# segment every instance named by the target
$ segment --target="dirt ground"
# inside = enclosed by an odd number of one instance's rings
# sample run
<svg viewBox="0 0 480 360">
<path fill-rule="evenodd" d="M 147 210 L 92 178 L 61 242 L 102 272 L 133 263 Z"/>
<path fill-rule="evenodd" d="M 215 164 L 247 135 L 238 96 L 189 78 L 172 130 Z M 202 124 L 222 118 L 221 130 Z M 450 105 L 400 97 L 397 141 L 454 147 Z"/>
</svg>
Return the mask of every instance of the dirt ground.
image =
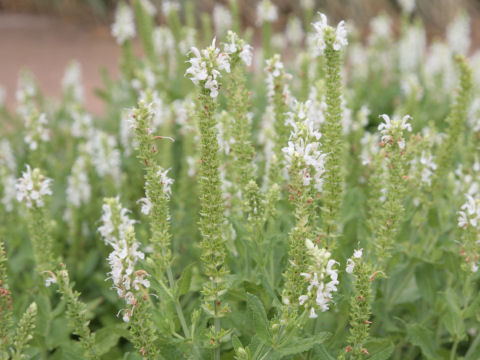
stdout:
<svg viewBox="0 0 480 360">
<path fill-rule="evenodd" d="M 86 105 L 89 110 L 98 115 L 102 113 L 102 102 L 94 95 L 94 89 L 101 86 L 100 67 L 106 67 L 113 76 L 117 76 L 119 49 L 110 34 L 110 29 L 106 26 L 84 26 L 67 22 L 59 18 L 44 15 L 0 14 L 0 85 L 6 89 L 7 95 L 6 102 L 9 109 L 13 108 L 15 101 L 15 93 L 18 75 L 22 69 L 28 69 L 32 71 L 42 90 L 49 97 L 58 97 L 61 92 L 61 81 L 66 66 L 71 60 L 76 59 L 81 63 L 85 90 Z"/>
</svg>

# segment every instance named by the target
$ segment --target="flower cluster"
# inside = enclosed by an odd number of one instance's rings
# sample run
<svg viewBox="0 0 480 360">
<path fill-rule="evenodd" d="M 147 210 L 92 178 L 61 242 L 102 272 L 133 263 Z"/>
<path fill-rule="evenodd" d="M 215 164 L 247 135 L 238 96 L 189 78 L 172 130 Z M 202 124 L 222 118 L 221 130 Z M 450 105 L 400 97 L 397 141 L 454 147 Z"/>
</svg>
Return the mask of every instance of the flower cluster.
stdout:
<svg viewBox="0 0 480 360">
<path fill-rule="evenodd" d="M 307 310 L 310 306 L 309 315 L 310 318 L 318 318 L 316 307 L 323 312 L 328 310 L 333 297 L 332 293 L 337 291 L 338 279 L 338 270 L 333 267 L 339 263 L 329 257 L 332 255 L 324 248 L 321 249 L 311 241 L 308 238 L 305 243 L 309 254 L 312 259 L 312 263 L 309 268 L 309 272 L 300 274 L 308 281 L 307 294 L 299 296 L 299 305 L 304 305 Z"/>
<path fill-rule="evenodd" d="M 29 116 L 26 117 L 25 122 L 26 134 L 24 138 L 25 142 L 29 145 L 30 150 L 36 150 L 40 142 L 46 142 L 50 140 L 49 132 L 47 127 L 48 123 L 47 116 L 43 113 L 39 114 L 33 111 Z"/>
<path fill-rule="evenodd" d="M 98 229 L 106 244 L 110 245 L 118 243 L 123 239 L 125 239 L 125 231 L 134 224 L 135 220 L 130 219 L 128 216 L 129 210 L 122 207 L 117 196 L 117 198 L 106 199 L 102 207 L 102 215 L 101 219 L 102 225 Z"/>
<path fill-rule="evenodd" d="M 207 48 L 200 51 L 195 47 L 190 48 L 193 55 L 188 62 L 192 65 L 187 69 L 185 75 L 189 75 L 192 82 L 196 85 L 200 85 L 209 91 L 212 98 L 216 98 L 218 95 L 219 84 L 218 83 L 217 78 L 221 76 L 220 70 L 225 70 L 228 74 L 230 71 L 230 59 L 228 54 L 224 52 L 220 52 L 220 49 L 216 48 L 215 43 L 216 39 L 214 38 L 211 45 Z"/>
<path fill-rule="evenodd" d="M 460 54 L 464 55 L 468 53 L 471 45 L 471 29 L 470 18 L 464 13 L 459 13 L 455 18 L 452 23 L 448 25 L 446 37 L 447 37 L 448 44 L 453 53 Z"/>
<path fill-rule="evenodd" d="M 132 9 L 128 5 L 124 3 L 120 3 L 116 10 L 115 17 L 115 21 L 111 27 L 111 31 L 112 35 L 116 38 L 117 43 L 121 45 L 128 40 L 133 38 L 136 34 L 135 30 L 134 15 Z"/>
<path fill-rule="evenodd" d="M 64 94 L 72 97 L 72 99 L 82 104 L 84 97 L 84 90 L 81 82 L 82 76 L 82 72 L 80 64 L 76 61 L 72 61 L 68 66 L 66 70 L 62 79 L 62 90 Z"/>
<path fill-rule="evenodd" d="M 264 70 L 266 73 L 267 95 L 271 98 L 275 95 L 275 79 L 283 79 L 281 78 L 287 79 L 291 78 L 291 75 L 285 72 L 284 65 L 280 58 L 280 55 L 276 54 L 271 58 L 266 60 L 266 66 Z M 289 90 L 286 84 L 283 90 L 283 95 L 289 102 L 289 97 L 291 97 Z"/>
<path fill-rule="evenodd" d="M 77 107 L 73 107 L 70 111 L 70 115 L 73 121 L 70 127 L 71 135 L 76 138 L 88 139 L 92 137 L 94 129 L 93 124 L 92 116 L 88 113 L 81 111 Z"/>
<path fill-rule="evenodd" d="M 14 175 L 16 172 L 17 167 L 15 159 L 12 148 L 9 141 L 5 139 L 0 141 L 0 191 L 3 190 L 3 196 L 1 199 L 1 203 L 3 204 L 6 211 L 9 212 L 13 210 L 13 205 L 16 194 L 15 188 L 16 178 Z"/>
<path fill-rule="evenodd" d="M 346 268 L 346 272 L 350 274 L 353 274 L 356 262 L 356 259 L 360 259 L 362 257 L 363 253 L 363 249 L 357 249 L 359 250 L 354 250 L 353 257 L 348 259 L 347 261 Z"/>
<path fill-rule="evenodd" d="M 71 175 L 67 179 L 67 191 L 66 189 L 67 200 L 71 205 L 78 208 L 83 204 L 87 204 L 90 200 L 91 192 L 91 188 L 89 183 L 88 174 L 88 158 L 85 156 L 79 156 L 76 160 L 72 167 L 72 171 Z"/>
<path fill-rule="evenodd" d="M 322 176 L 326 168 L 324 168 L 326 155 L 320 151 L 320 144 L 318 141 L 321 137 L 321 133 L 317 130 L 315 122 L 308 116 L 309 112 L 309 101 L 305 103 L 298 103 L 295 113 L 289 112 L 287 122 L 292 128 L 288 145 L 282 149 L 288 167 L 291 168 L 297 159 L 301 161 L 300 170 L 303 180 L 303 186 L 309 186 L 313 180 L 316 191 L 321 191 L 323 182 Z"/>
<path fill-rule="evenodd" d="M 329 26 L 327 22 L 327 18 L 325 14 L 319 13 L 320 20 L 312 24 L 316 31 L 315 35 L 314 40 L 318 54 L 323 54 L 326 48 L 327 44 L 327 37 L 333 36 L 333 45 L 332 43 L 333 50 L 338 51 L 347 46 L 348 45 L 347 34 L 346 26 L 344 21 L 340 21 L 335 29 Z"/>
<path fill-rule="evenodd" d="M 462 248 L 460 254 L 469 265 L 470 270 L 473 272 L 477 272 L 479 268 L 478 262 L 479 256 L 478 246 L 480 243 L 479 237 L 480 225 L 480 200 L 477 196 L 475 198 L 468 194 L 466 194 L 467 201 L 461 206 L 461 209 L 458 213 L 458 226 L 463 229 L 462 237 L 463 239 Z"/>
<path fill-rule="evenodd" d="M 42 175 L 39 169 L 36 168 L 32 170 L 29 165 L 26 165 L 26 171 L 22 172 L 22 177 L 18 179 L 16 184 L 17 198 L 19 202 L 24 202 L 28 208 L 37 207 L 44 207 L 44 201 L 43 197 L 46 195 L 53 195 L 50 186 L 52 180 Z"/>
<path fill-rule="evenodd" d="M 238 35 L 232 31 L 228 31 L 227 38 L 227 43 L 224 43 L 224 52 L 228 54 L 232 60 L 232 64 L 234 62 L 236 55 L 248 66 L 252 65 L 253 53 L 253 47 L 245 42 L 242 38 L 241 40 Z"/>
<path fill-rule="evenodd" d="M 414 11 L 416 4 L 415 5 L 415 0 L 397 0 L 402 10 L 408 14 L 410 14 Z"/>
<path fill-rule="evenodd" d="M 174 1 L 162 1 L 162 10 L 163 14 L 167 16 L 171 14 L 170 13 L 178 12 L 180 9 L 180 5 L 178 2 Z"/>
<path fill-rule="evenodd" d="M 395 139 L 400 149 L 405 149 L 405 141 L 402 135 L 404 130 L 411 132 L 412 130 L 411 124 L 408 123 L 408 120 L 412 118 L 408 115 L 406 115 L 401 119 L 396 118 L 390 119 L 389 115 L 383 114 L 379 116 L 386 122 L 379 124 L 378 129 L 382 135 L 381 141 L 385 144 L 389 143 L 390 145 Z"/>
<path fill-rule="evenodd" d="M 171 185 L 173 184 L 174 180 L 166 175 L 170 169 L 165 170 L 159 167 L 158 172 L 157 170 L 156 174 L 159 179 L 159 182 L 162 186 L 163 192 L 168 200 L 171 193 Z M 147 196 L 138 200 L 138 202 L 142 204 L 141 211 L 143 214 L 148 215 L 152 207 L 152 203 L 149 197 Z"/>
<path fill-rule="evenodd" d="M 124 299 L 128 305 L 133 307 L 129 309 L 125 309 L 123 319 L 125 322 L 129 322 L 138 301 L 135 292 L 141 290 L 142 287 L 146 288 L 150 288 L 150 281 L 146 278 L 150 275 L 144 270 L 135 270 L 135 265 L 139 259 L 144 259 L 144 253 L 138 250 L 139 243 L 135 240 L 133 226 L 129 226 L 125 232 L 125 236 L 120 242 L 110 244 L 114 249 L 108 256 L 108 260 L 111 270 L 108 274 L 112 280 L 115 288 L 119 297 Z"/>
<path fill-rule="evenodd" d="M 121 179 L 121 171 L 120 167 L 121 163 L 121 154 L 117 147 L 116 138 L 100 130 L 96 130 L 92 138 L 87 144 L 86 150 L 91 157 L 93 165 L 97 173 L 100 177 L 111 176 L 114 182 L 118 184 Z"/>
<path fill-rule="evenodd" d="M 138 304 L 139 295 L 139 291 L 150 286 L 147 272 L 143 270 L 135 270 L 136 264 L 139 259 L 144 259 L 144 253 L 138 250 L 139 244 L 136 239 L 133 225 L 135 221 L 128 218 L 127 214 L 128 210 L 122 207 L 117 197 L 106 199 L 102 208 L 103 210 L 102 219 L 103 225 L 98 229 L 104 239 L 105 243 L 113 247 L 113 251 L 108 255 L 108 260 L 111 270 L 108 274 L 119 297 L 125 299 L 127 305 L 132 307 L 124 310 L 123 321 L 128 322 Z"/>
<path fill-rule="evenodd" d="M 258 3 L 257 8 L 257 25 L 261 25 L 266 22 L 275 22 L 278 18 L 278 10 L 276 6 L 269 0 L 263 0 Z"/>
<path fill-rule="evenodd" d="M 420 159 L 420 163 L 422 167 L 421 178 L 422 182 L 425 183 L 430 186 L 431 184 L 431 179 L 434 173 L 434 172 L 437 168 L 437 164 L 433 161 L 435 159 L 434 158 L 431 154 L 424 151 L 421 155 Z"/>
<path fill-rule="evenodd" d="M 224 6 L 220 4 L 216 3 L 213 9 L 213 15 L 212 13 L 213 22 L 216 34 L 220 35 L 224 34 L 227 30 L 231 28 L 232 24 L 232 16 L 229 10 Z"/>
<path fill-rule="evenodd" d="M 458 213 L 459 217 L 458 218 L 458 227 L 465 228 L 470 225 L 475 228 L 480 227 L 480 206 L 479 201 L 470 195 L 466 194 L 467 201 L 461 206 L 461 210 Z"/>
</svg>

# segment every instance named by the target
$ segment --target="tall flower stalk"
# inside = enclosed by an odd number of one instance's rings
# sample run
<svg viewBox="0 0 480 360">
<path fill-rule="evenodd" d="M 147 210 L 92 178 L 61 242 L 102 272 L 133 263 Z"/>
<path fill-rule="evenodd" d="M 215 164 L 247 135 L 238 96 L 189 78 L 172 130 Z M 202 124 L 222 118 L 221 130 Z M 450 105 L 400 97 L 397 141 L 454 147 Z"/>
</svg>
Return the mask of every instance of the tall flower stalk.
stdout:
<svg viewBox="0 0 480 360">
<path fill-rule="evenodd" d="M 460 84 L 455 101 L 446 120 L 448 127 L 446 137 L 440 146 L 437 157 L 438 161 L 438 168 L 433 181 L 433 185 L 434 189 L 438 189 L 443 179 L 451 168 L 451 163 L 454 157 L 455 151 L 453 151 L 459 143 L 461 134 L 465 131 L 468 111 L 472 98 L 473 84 L 472 71 L 466 60 L 463 56 L 456 56 L 457 65 L 460 73 Z"/>
<path fill-rule="evenodd" d="M 348 339 L 349 345 L 345 348 L 345 352 L 340 354 L 338 360 L 349 359 L 361 359 L 369 355 L 368 350 L 365 345 L 369 337 L 369 333 L 371 312 L 371 305 L 370 305 L 372 293 L 371 288 L 371 282 L 375 279 L 370 265 L 362 258 L 364 249 L 354 250 L 353 256 L 347 260 L 346 272 L 354 277 L 354 290 L 350 302 L 350 318 L 349 323 L 350 327 Z"/>
<path fill-rule="evenodd" d="M 137 261 L 144 259 L 144 253 L 138 249 L 140 245 L 136 239 L 135 232 L 133 227 L 134 221 L 127 216 L 128 210 L 122 207 L 118 198 L 108 198 L 104 200 L 102 219 L 102 225 L 98 228 L 106 244 L 112 247 L 113 251 L 108 255 L 108 260 L 111 270 L 108 274 L 119 297 L 125 301 L 126 308 L 121 310 L 123 321 L 129 324 L 131 340 L 137 349 L 145 358 L 154 359 L 160 354 L 155 342 L 157 335 L 157 331 L 151 320 L 149 294 L 148 290 L 150 286 L 149 275 L 144 269 L 137 269 Z"/>
<path fill-rule="evenodd" d="M 48 287 L 51 283 L 58 283 L 58 293 L 62 294 L 62 299 L 67 303 L 67 314 L 73 329 L 73 334 L 79 336 L 81 344 L 85 351 L 84 354 L 85 358 L 94 360 L 99 359 L 95 345 L 95 335 L 91 333 L 89 326 L 89 321 L 87 318 L 87 305 L 79 300 L 80 293 L 73 290 L 73 287 L 70 283 L 69 275 L 64 264 L 61 264 L 61 269 L 56 274 L 51 272 L 47 284 Z"/>
<path fill-rule="evenodd" d="M 233 117 L 232 131 L 232 135 L 235 141 L 232 145 L 232 150 L 234 157 L 234 163 L 232 169 L 235 174 L 233 179 L 235 183 L 239 185 L 241 192 L 244 193 L 249 182 L 254 179 L 254 169 L 253 164 L 254 150 L 250 140 L 251 134 L 251 127 L 249 123 L 248 113 L 249 103 L 249 92 L 246 86 L 246 74 L 243 65 L 250 66 L 253 58 L 252 47 L 249 45 L 234 32 L 229 31 L 227 37 L 227 41 L 224 45 L 224 49 L 225 53 L 229 54 L 231 69 L 228 91 L 228 107 Z"/>
<path fill-rule="evenodd" d="M 155 104 L 151 102 L 149 103 L 141 100 L 137 108 L 132 111 L 130 121 L 132 129 L 135 131 L 135 138 L 138 145 L 138 157 L 145 166 L 145 197 L 140 200 L 142 207 L 142 212 L 149 217 L 151 232 L 152 233 L 150 242 L 153 247 L 153 253 L 152 257 L 155 262 L 157 280 L 161 281 L 164 273 L 166 272 L 170 290 L 173 292 L 175 288 L 175 282 L 171 266 L 172 261 L 171 254 L 171 242 L 169 202 L 173 180 L 167 176 L 168 170 L 163 169 L 158 163 L 157 156 L 157 148 L 155 141 L 164 138 L 152 133 L 153 126 L 152 121 L 155 116 Z M 190 337 L 190 331 L 188 327 L 178 298 L 174 298 L 174 302 L 176 311 L 184 333 L 186 337 Z"/>
<path fill-rule="evenodd" d="M 33 247 L 37 272 L 40 273 L 55 268 L 53 250 L 53 242 L 50 229 L 51 225 L 45 207 L 45 196 L 53 194 L 50 188 L 52 180 L 44 176 L 38 168 L 32 169 L 27 164 L 26 169 L 22 174 L 22 177 L 18 179 L 16 184 L 17 196 L 17 201 L 25 203 L 28 215 L 28 224 L 29 232 Z"/>
<path fill-rule="evenodd" d="M 341 51 L 348 43 L 345 25 L 342 20 L 335 29 L 327 24 L 327 19 L 324 14 L 320 14 L 320 21 L 313 24 L 316 31 L 314 39 L 317 52 L 324 55 L 326 68 L 325 77 L 325 83 L 326 89 L 325 94 L 327 106 L 324 123 L 322 129 L 323 136 L 321 149 L 323 153 L 327 154 L 325 166 L 322 215 L 322 230 L 325 243 L 330 249 L 337 246 L 335 239 L 338 235 L 338 217 L 342 202 L 344 181 L 344 142 L 342 128 L 342 106 Z"/>
<path fill-rule="evenodd" d="M 324 171 L 325 155 L 321 153 L 319 140 L 321 136 L 313 121 L 308 116 L 308 104 L 298 103 L 295 112 L 289 113 L 288 123 L 292 128 L 289 144 L 283 149 L 290 178 L 289 191 L 289 200 L 295 205 L 295 225 L 289 234 L 289 265 L 284 275 L 286 279 L 283 295 L 283 303 L 295 305 L 298 298 L 302 293 L 304 285 L 300 273 L 307 273 L 308 257 L 305 241 L 314 238 L 315 208 L 315 197 L 322 189 Z"/>
<path fill-rule="evenodd" d="M 286 122 L 286 115 L 289 109 L 288 103 L 291 97 L 287 82 L 291 77 L 285 70 L 279 54 L 275 54 L 273 57 L 267 60 L 265 69 L 266 75 L 267 93 L 268 99 L 267 112 L 273 113 L 273 127 L 274 131 L 273 136 L 273 151 L 269 160 L 267 157 L 267 163 L 268 179 L 269 185 L 283 183 L 281 169 L 283 165 L 284 156 L 282 149 L 288 141 L 290 130 Z"/>
<path fill-rule="evenodd" d="M 386 178 L 383 184 L 383 210 L 380 215 L 375 231 L 376 237 L 375 243 L 377 247 L 377 255 L 379 259 L 383 259 L 388 258 L 391 254 L 390 249 L 399 230 L 400 222 L 403 218 L 405 213 L 404 202 L 407 188 L 409 164 L 408 157 L 409 143 L 406 143 L 405 136 L 406 132 L 411 132 L 412 128 L 409 122 L 410 116 L 407 115 L 402 118 L 396 118 L 390 119 L 389 115 L 383 114 L 382 117 L 385 122 L 380 124 L 378 128 L 382 134 L 381 143 L 385 160 Z"/>
<path fill-rule="evenodd" d="M 220 318 L 230 311 L 221 301 L 227 290 L 226 277 L 228 270 L 225 262 L 226 252 L 222 228 L 224 223 L 224 208 L 219 171 L 217 132 L 217 124 L 215 113 L 217 106 L 215 99 L 218 95 L 220 71 L 224 70 L 230 72 L 229 56 L 215 47 L 215 38 L 210 46 L 202 51 L 192 47 L 192 56 L 189 61 L 191 65 L 185 73 L 200 89 L 197 104 L 197 119 L 200 132 L 201 154 L 200 177 L 200 200 L 201 204 L 200 231 L 203 239 L 201 244 L 202 252 L 201 258 L 203 263 L 205 273 L 209 280 L 203 285 L 204 310 L 214 318 L 214 325 L 210 335 L 210 341 L 214 349 L 214 360 L 220 360 L 220 340 L 224 333 L 221 329 Z"/>
</svg>

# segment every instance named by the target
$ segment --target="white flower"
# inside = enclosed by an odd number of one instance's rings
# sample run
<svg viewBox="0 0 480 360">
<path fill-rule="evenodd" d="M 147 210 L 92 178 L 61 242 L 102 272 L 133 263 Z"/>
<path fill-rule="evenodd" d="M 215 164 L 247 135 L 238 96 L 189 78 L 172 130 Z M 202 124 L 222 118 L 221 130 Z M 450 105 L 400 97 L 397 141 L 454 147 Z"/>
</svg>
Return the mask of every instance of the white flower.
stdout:
<svg viewBox="0 0 480 360">
<path fill-rule="evenodd" d="M 237 54 L 244 63 L 248 66 L 252 65 L 253 55 L 253 47 L 248 44 L 243 40 L 239 38 L 237 34 L 232 31 L 228 31 L 227 38 L 227 43 L 224 43 L 224 52 L 231 57 Z"/>
<path fill-rule="evenodd" d="M 62 90 L 64 94 L 68 94 L 76 101 L 82 104 L 84 97 L 84 90 L 82 86 L 82 73 L 80 64 L 76 61 L 72 61 L 68 66 L 66 70 L 62 79 Z"/>
<path fill-rule="evenodd" d="M 308 300 L 308 296 L 306 295 L 301 295 L 298 300 L 299 300 L 299 304 L 301 305 L 305 305 L 303 304 Z"/>
<path fill-rule="evenodd" d="M 167 195 L 165 196 L 169 197 L 171 193 L 171 185 L 173 184 L 174 180 L 168 177 L 167 174 L 170 169 L 164 170 L 160 169 L 157 173 L 157 177 L 158 175 L 160 178 L 160 180 L 163 186 L 163 192 Z"/>
<path fill-rule="evenodd" d="M 403 74 L 408 74 L 417 70 L 424 57 L 426 42 L 426 37 L 424 28 L 420 26 L 410 26 L 400 40 L 398 47 L 399 57 L 398 56 L 400 69 Z"/>
<path fill-rule="evenodd" d="M 363 253 L 363 249 L 356 249 L 358 250 L 354 250 L 354 252 L 353 257 L 356 258 L 361 258 Z"/>
<path fill-rule="evenodd" d="M 314 40 L 318 54 L 323 54 L 326 47 L 325 36 L 327 35 L 325 34 L 330 28 L 333 32 L 334 29 L 329 26 L 327 22 L 327 18 L 325 14 L 319 12 L 320 20 L 312 24 L 316 32 Z M 344 21 L 340 21 L 337 26 L 335 30 L 333 48 L 336 52 L 340 50 L 348 45 L 347 32 Z"/>
<path fill-rule="evenodd" d="M 117 143 L 115 137 L 96 129 L 86 146 L 86 150 L 90 156 L 94 167 L 97 173 L 101 177 L 110 176 L 116 184 L 119 184 L 121 180 L 121 154 L 117 147 Z"/>
<path fill-rule="evenodd" d="M 146 278 L 150 275 L 144 270 L 134 270 L 139 259 L 144 259 L 144 253 L 138 250 L 139 244 L 136 240 L 132 224 L 125 229 L 123 238 L 119 242 L 108 243 L 113 247 L 113 251 L 109 255 L 107 259 L 112 270 L 107 274 L 113 282 L 113 286 L 116 290 L 119 297 L 124 299 L 127 305 L 132 307 L 130 309 L 126 309 L 124 313 L 123 320 L 128 322 L 137 305 L 139 298 L 142 294 L 138 293 L 141 289 L 150 287 L 150 281 Z"/>
<path fill-rule="evenodd" d="M 178 2 L 174 1 L 163 0 L 162 3 L 162 11 L 166 16 L 170 15 L 171 12 L 176 12 L 180 10 L 180 5 Z"/>
<path fill-rule="evenodd" d="M 190 177 L 196 176 L 195 175 L 197 171 L 197 162 L 193 156 L 188 156 L 187 155 L 186 160 L 188 167 L 187 175 Z"/>
<path fill-rule="evenodd" d="M 261 25 L 265 22 L 275 22 L 278 18 L 278 11 L 276 6 L 269 0 L 262 0 L 258 3 L 256 12 L 257 14 L 257 25 Z"/>
<path fill-rule="evenodd" d="M 392 21 L 390 17 L 386 15 L 378 15 L 371 20 L 369 25 L 370 27 L 369 43 L 374 44 L 379 41 L 385 40 L 386 41 L 390 40 L 392 36 Z"/>
<path fill-rule="evenodd" d="M 399 4 L 403 11 L 407 13 L 407 14 L 411 14 L 415 8 L 415 0 L 397 0 Z"/>
<path fill-rule="evenodd" d="M 382 142 L 387 143 L 392 139 L 392 135 L 394 131 L 398 130 L 403 131 L 407 131 L 411 132 L 412 130 L 411 124 L 408 123 L 408 120 L 412 118 L 408 115 L 406 115 L 401 119 L 396 119 L 398 118 L 391 119 L 387 114 L 383 114 L 379 116 L 384 119 L 384 123 L 379 124 L 378 129 L 382 134 Z M 402 137 L 398 140 L 398 144 L 401 149 L 403 149 L 405 145 L 405 141 Z"/>
<path fill-rule="evenodd" d="M 7 175 L 2 178 L 0 176 L 0 178 L 3 182 L 3 185 L 2 183 L 4 193 L 2 198 L 1 201 L 4 206 L 6 211 L 9 212 L 13 210 L 14 199 L 16 198 L 16 178 L 12 175 Z"/>
<path fill-rule="evenodd" d="M 248 44 L 245 44 L 242 49 L 239 55 L 241 59 L 247 66 L 251 66 L 253 58 L 253 47 Z"/>
<path fill-rule="evenodd" d="M 471 43 L 470 26 L 470 19 L 467 14 L 461 13 L 457 15 L 452 23 L 448 25 L 446 37 L 447 37 L 448 44 L 453 53 L 465 55 L 467 54 L 470 48 Z"/>
<path fill-rule="evenodd" d="M 309 315 L 310 318 L 315 318 L 318 316 L 315 309 L 317 306 L 320 311 L 324 312 L 328 310 L 333 297 L 332 293 L 337 291 L 338 279 L 338 270 L 333 268 L 338 262 L 330 258 L 331 254 L 325 249 L 321 249 L 310 240 L 308 239 L 304 242 L 308 252 L 312 259 L 312 264 L 309 268 L 310 272 L 300 274 L 309 284 L 307 288 L 308 294 L 302 294 L 298 300 L 300 305 L 304 306 L 307 310 L 310 306 Z"/>
<path fill-rule="evenodd" d="M 290 43 L 297 45 L 302 41 L 304 34 L 301 20 L 297 17 L 293 17 L 288 20 L 288 21 L 286 29 L 286 37 Z"/>
<path fill-rule="evenodd" d="M 193 55 L 188 61 L 191 66 L 186 71 L 185 75 L 189 75 L 193 83 L 198 85 L 201 81 L 203 86 L 210 91 L 210 96 L 214 98 L 218 96 L 218 85 L 217 78 L 221 76 L 220 70 L 225 70 L 228 74 L 230 71 L 229 54 L 222 52 L 215 46 L 215 38 L 214 38 L 210 47 L 207 48 L 200 51 L 195 47 L 190 48 Z"/>
<path fill-rule="evenodd" d="M 128 214 L 129 210 L 121 206 L 118 197 L 110 202 L 105 202 L 102 207 L 102 215 L 101 219 L 102 225 L 98 229 L 106 244 L 113 246 L 113 244 L 120 244 L 125 238 L 126 230 L 134 224 L 135 220 L 129 218 Z"/>
<path fill-rule="evenodd" d="M 16 164 L 15 158 L 13 152 L 10 142 L 6 139 L 2 139 L 0 142 L 0 167 L 5 166 L 9 171 L 13 173 L 16 172 L 17 165 Z"/>
<path fill-rule="evenodd" d="M 350 258 L 347 260 L 346 271 L 347 273 L 352 274 L 353 274 L 353 271 L 355 266 L 355 262 Z"/>
<path fill-rule="evenodd" d="M 44 203 L 43 198 L 46 195 L 53 195 L 50 186 L 52 180 L 43 176 L 40 172 L 40 170 L 36 168 L 32 171 L 29 165 L 26 165 L 26 171 L 22 172 L 22 177 L 18 179 L 16 184 L 17 198 L 18 202 L 25 202 L 26 206 L 30 208 L 34 206 L 39 207 L 43 207 Z"/>
<path fill-rule="evenodd" d="M 89 183 L 87 161 L 86 157 L 81 155 L 75 161 L 72 167 L 72 171 L 71 175 L 67 179 L 67 188 L 66 192 L 67 202 L 73 206 L 77 208 L 84 204 L 88 204 L 90 200 L 91 192 L 91 188 Z"/>
<path fill-rule="evenodd" d="M 141 5 L 146 12 L 151 16 L 153 16 L 155 15 L 157 11 L 155 7 L 150 1 L 151 0 L 140 0 Z"/>
<path fill-rule="evenodd" d="M 323 177 L 326 154 L 323 154 L 320 150 L 320 143 L 317 141 L 322 137 L 314 121 L 308 117 L 310 104 L 308 101 L 305 103 L 297 103 L 295 112 L 288 113 L 286 124 L 290 125 L 292 129 L 289 143 L 281 150 L 285 155 L 285 159 L 289 169 L 297 159 L 301 161 L 304 166 L 300 173 L 303 177 L 303 184 L 308 187 L 313 179 L 316 190 L 321 191 L 323 183 Z"/>
<path fill-rule="evenodd" d="M 129 6 L 124 3 L 120 3 L 117 7 L 115 15 L 115 21 L 112 26 L 111 31 L 112 35 L 116 38 L 117 43 L 121 45 L 126 41 L 133 38 L 136 32 L 135 33 L 134 15 L 132 10 Z"/>
<path fill-rule="evenodd" d="M 458 219 L 458 226 L 464 228 L 470 225 L 476 228 L 480 226 L 480 207 L 477 199 L 473 198 L 468 192 L 465 196 L 466 196 L 467 200 L 461 207 L 461 211 L 458 211 L 459 216 Z"/>
<path fill-rule="evenodd" d="M 141 212 L 146 215 L 149 215 L 150 212 L 152 207 L 152 204 L 149 198 L 147 197 L 143 197 L 136 202 L 142 204 L 141 208 Z"/>
<path fill-rule="evenodd" d="M 48 121 L 45 113 L 37 114 L 36 112 L 32 112 L 29 116 L 25 118 L 25 122 L 26 134 L 24 138 L 25 142 L 29 145 L 30 150 L 36 150 L 40 142 L 46 142 L 50 140 L 49 130 L 47 129 Z"/>
<path fill-rule="evenodd" d="M 56 283 L 57 283 L 57 279 L 53 273 L 50 276 L 45 279 L 45 285 L 46 287 L 50 287 L 51 284 Z"/>
<path fill-rule="evenodd" d="M 71 133 L 73 137 L 78 138 L 82 138 L 87 139 L 91 137 L 93 132 L 93 122 L 92 117 L 90 114 L 83 112 L 77 107 L 72 107 L 70 110 L 70 114 L 72 118 L 73 122 L 70 128 Z"/>
<path fill-rule="evenodd" d="M 169 27 L 156 27 L 153 33 L 153 40 L 155 52 L 160 56 L 172 54 L 175 50 L 175 40 L 171 31 Z"/>
<path fill-rule="evenodd" d="M 219 36 L 225 33 L 227 30 L 231 28 L 232 24 L 232 16 L 229 10 L 224 6 L 220 4 L 216 3 L 214 6 L 212 17 L 213 17 L 213 22 L 216 34 Z"/>
<path fill-rule="evenodd" d="M 437 168 L 437 164 L 433 161 L 433 157 L 431 154 L 427 154 L 424 150 L 421 155 L 420 162 L 423 168 L 422 169 L 421 178 L 422 182 L 427 183 L 425 184 L 431 185 L 431 178 L 434 172 Z"/>
</svg>

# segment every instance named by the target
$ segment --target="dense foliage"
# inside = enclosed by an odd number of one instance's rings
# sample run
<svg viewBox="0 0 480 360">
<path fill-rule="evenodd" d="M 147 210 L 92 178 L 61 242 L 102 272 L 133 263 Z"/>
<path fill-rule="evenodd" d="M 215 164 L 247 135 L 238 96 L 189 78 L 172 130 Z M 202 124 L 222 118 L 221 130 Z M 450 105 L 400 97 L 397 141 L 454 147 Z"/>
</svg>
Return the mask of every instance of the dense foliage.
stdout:
<svg viewBox="0 0 480 360">
<path fill-rule="evenodd" d="M 328 25 L 327 16 L 314 10 L 312 1 L 302 1 L 303 15 L 290 17 L 285 33 L 272 32 L 278 9 L 268 0 L 259 1 L 257 12 L 262 44 L 253 43 L 255 31 L 241 29 L 237 2 L 230 0 L 230 9 L 217 4 L 211 18 L 205 15 L 197 25 L 194 2 L 165 2 L 159 10 L 148 0 L 119 3 L 111 32 L 121 48 L 120 77 L 116 80 L 103 70 L 104 85 L 96 94 L 105 101 L 105 115 L 96 118 L 85 109 L 80 65 L 73 61 L 64 74 L 61 101 L 45 98 L 29 71 L 20 74 L 15 112 L 0 109 L 0 359 L 254 359 L 480 359 L 479 241 L 480 221 L 480 97 L 479 54 L 470 55 L 470 22 L 462 12 L 446 30 L 446 40 L 427 43 L 423 26 L 415 17 L 415 2 L 403 0 L 398 34 L 394 34 L 392 20 L 384 14 L 371 20 L 369 35 L 364 39 L 351 22 Z M 134 54 L 137 40 L 144 51 L 140 58 Z"/>
</svg>

